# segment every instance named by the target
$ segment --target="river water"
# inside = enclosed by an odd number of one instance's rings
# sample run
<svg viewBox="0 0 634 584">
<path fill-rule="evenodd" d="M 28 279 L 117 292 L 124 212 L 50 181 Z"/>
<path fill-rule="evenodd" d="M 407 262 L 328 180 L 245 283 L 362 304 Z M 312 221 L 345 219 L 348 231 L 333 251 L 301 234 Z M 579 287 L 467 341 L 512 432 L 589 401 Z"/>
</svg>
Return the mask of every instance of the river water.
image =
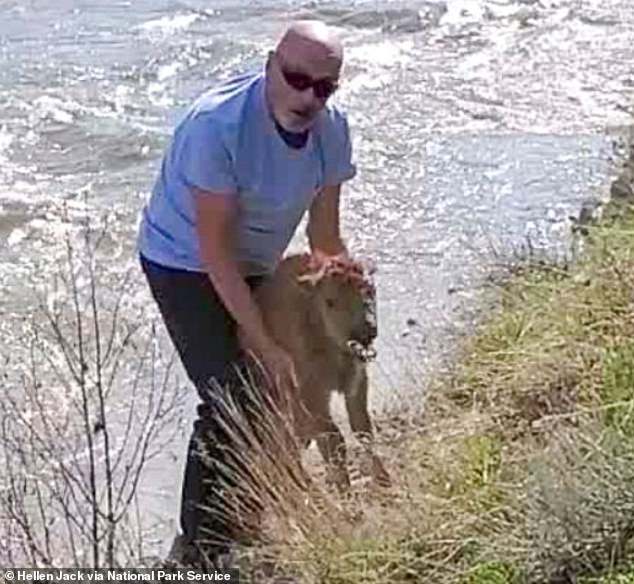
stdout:
<svg viewBox="0 0 634 584">
<path fill-rule="evenodd" d="M 373 405 L 377 409 L 419 399 L 426 380 L 452 353 L 456 339 L 469 332 L 480 308 L 478 291 L 496 257 L 509 257 L 529 239 L 533 248 L 555 256 L 567 253 L 571 215 L 577 215 L 584 201 L 604 198 L 624 149 L 624 137 L 634 115 L 634 4 L 629 0 L 460 0 L 403 2 L 384 0 L 333 1 L 145 0 L 0 0 L 0 315 L 5 349 L 17 318 L 33 309 L 26 293 L 35 284 L 48 281 L 64 246 L 60 233 L 87 212 L 94 217 L 109 216 L 109 261 L 100 268 L 115 271 L 134 261 L 134 244 L 139 211 L 149 192 L 169 133 L 189 101 L 216 81 L 261 64 L 288 19 L 316 16 L 339 28 L 346 48 L 344 83 L 334 99 L 349 115 L 359 176 L 343 190 L 343 227 L 352 251 L 377 262 L 380 311 L 379 359 L 372 367 Z M 165 458 L 155 465 L 143 492 L 169 518 L 174 516 L 181 470 L 165 472 Z M 150 302 L 137 271 L 134 282 L 139 302 Z M 184 453 L 185 432 L 170 454 L 181 463 Z M 298 250 L 305 242 L 299 232 L 291 245 Z"/>
</svg>

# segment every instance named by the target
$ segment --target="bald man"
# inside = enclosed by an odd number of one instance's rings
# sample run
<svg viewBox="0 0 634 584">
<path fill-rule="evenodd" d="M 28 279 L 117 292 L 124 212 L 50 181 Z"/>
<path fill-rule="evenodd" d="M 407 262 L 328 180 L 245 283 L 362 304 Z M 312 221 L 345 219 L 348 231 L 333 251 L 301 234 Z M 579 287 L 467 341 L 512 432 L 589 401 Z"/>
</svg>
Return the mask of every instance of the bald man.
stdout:
<svg viewBox="0 0 634 584">
<path fill-rule="evenodd" d="M 290 26 L 268 58 L 264 70 L 229 80 L 204 94 L 193 104 L 175 130 L 150 199 L 143 212 L 139 236 L 141 264 L 168 331 L 185 368 L 201 399 L 187 456 L 181 506 L 182 540 L 194 558 L 202 551 L 204 541 L 217 540 L 221 544 L 204 549 L 212 557 L 243 536 L 231 518 L 216 516 L 211 512 L 221 484 L 221 471 L 200 460 L 199 450 L 202 438 L 212 459 L 223 462 L 234 453 L 233 445 L 218 423 L 220 387 L 236 388 L 236 365 L 243 361 L 236 334 L 239 326 L 246 344 L 259 358 L 270 375 L 281 387 L 293 387 L 297 381 L 290 356 L 271 340 L 251 295 L 256 286 L 274 271 L 305 212 L 309 213 L 307 233 L 312 252 L 318 257 L 346 254 L 339 227 L 339 197 L 342 183 L 355 176 L 347 118 L 327 101 L 338 87 L 343 58 L 342 45 L 330 29 L 321 22 L 301 21 Z M 243 395 L 232 388 L 233 396 Z"/>
</svg>

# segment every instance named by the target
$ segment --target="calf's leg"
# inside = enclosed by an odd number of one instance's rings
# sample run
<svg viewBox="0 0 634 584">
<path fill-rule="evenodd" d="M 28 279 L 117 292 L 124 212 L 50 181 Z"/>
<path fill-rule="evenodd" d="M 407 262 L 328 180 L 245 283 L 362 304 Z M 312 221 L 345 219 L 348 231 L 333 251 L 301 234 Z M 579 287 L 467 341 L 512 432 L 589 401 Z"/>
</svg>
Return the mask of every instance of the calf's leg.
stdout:
<svg viewBox="0 0 634 584">
<path fill-rule="evenodd" d="M 381 459 L 374 451 L 374 435 L 371 421 L 368 410 L 367 396 L 368 392 L 368 380 L 365 368 L 354 364 L 346 378 L 346 385 L 343 389 L 345 397 L 345 402 L 351 428 L 355 436 L 363 446 L 370 463 L 370 474 L 375 482 L 382 486 L 390 486 L 391 482 L 390 476 Z"/>
<path fill-rule="evenodd" d="M 331 418 L 329 414 L 316 420 L 317 424 L 317 432 L 316 440 L 318 448 L 327 465 L 327 479 L 329 483 L 334 485 L 340 492 L 346 492 L 350 487 L 350 480 L 347 468 L 347 459 L 345 442 L 342 433 Z"/>
</svg>

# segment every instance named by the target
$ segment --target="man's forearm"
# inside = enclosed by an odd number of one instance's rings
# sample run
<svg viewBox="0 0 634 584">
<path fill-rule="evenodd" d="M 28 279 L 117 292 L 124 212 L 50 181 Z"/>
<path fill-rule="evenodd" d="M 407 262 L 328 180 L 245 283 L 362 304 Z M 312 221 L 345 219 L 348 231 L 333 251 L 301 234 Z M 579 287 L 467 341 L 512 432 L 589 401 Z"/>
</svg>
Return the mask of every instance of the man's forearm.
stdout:
<svg viewBox="0 0 634 584">
<path fill-rule="evenodd" d="M 342 239 L 340 229 L 339 206 L 340 185 L 331 187 L 325 187 L 321 193 L 315 198 L 311 206 L 307 228 L 307 234 L 311 251 L 316 255 L 334 256 L 341 255 L 347 255 L 347 249 Z"/>
<path fill-rule="evenodd" d="M 347 255 L 347 249 L 341 238 L 333 238 L 326 242 L 323 241 L 317 242 L 309 238 L 309 243 L 311 251 L 314 255 L 320 255 L 332 256 Z"/>
<path fill-rule="evenodd" d="M 241 273 L 234 252 L 234 242 L 237 208 L 235 197 L 227 195 L 218 195 L 194 189 L 197 212 L 197 222 L 201 259 L 215 289 L 226 308 L 242 330 L 248 344 L 255 350 L 261 352 L 267 349 L 270 343 L 261 315 L 250 290 Z"/>
<path fill-rule="evenodd" d="M 262 317 L 258 307 L 254 300 L 250 289 L 239 270 L 236 261 L 229 257 L 216 256 L 211 260 L 206 262 L 207 272 L 215 289 L 228 311 L 242 330 L 248 344 L 258 352 L 262 352 L 266 350 L 271 341 L 266 331 Z"/>
</svg>

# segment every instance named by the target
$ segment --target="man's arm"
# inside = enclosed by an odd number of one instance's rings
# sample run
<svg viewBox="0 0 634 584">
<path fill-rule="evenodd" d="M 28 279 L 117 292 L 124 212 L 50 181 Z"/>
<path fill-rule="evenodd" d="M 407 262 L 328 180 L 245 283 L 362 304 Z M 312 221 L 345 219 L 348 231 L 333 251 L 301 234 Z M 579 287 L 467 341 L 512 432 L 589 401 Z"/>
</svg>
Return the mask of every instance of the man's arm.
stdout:
<svg viewBox="0 0 634 584">
<path fill-rule="evenodd" d="M 341 185 L 326 186 L 314 199 L 309 211 L 309 219 L 307 227 L 307 234 L 312 253 L 317 256 L 324 256 L 347 255 L 347 251 L 340 234 L 340 199 Z"/>
<path fill-rule="evenodd" d="M 196 204 L 197 226 L 201 258 L 213 285 L 227 309 L 241 328 L 249 346 L 262 355 L 270 350 L 272 342 L 266 332 L 260 312 L 254 301 L 249 287 L 244 280 L 234 253 L 234 244 L 237 209 L 236 198 L 230 194 L 213 193 L 193 188 Z"/>
</svg>

